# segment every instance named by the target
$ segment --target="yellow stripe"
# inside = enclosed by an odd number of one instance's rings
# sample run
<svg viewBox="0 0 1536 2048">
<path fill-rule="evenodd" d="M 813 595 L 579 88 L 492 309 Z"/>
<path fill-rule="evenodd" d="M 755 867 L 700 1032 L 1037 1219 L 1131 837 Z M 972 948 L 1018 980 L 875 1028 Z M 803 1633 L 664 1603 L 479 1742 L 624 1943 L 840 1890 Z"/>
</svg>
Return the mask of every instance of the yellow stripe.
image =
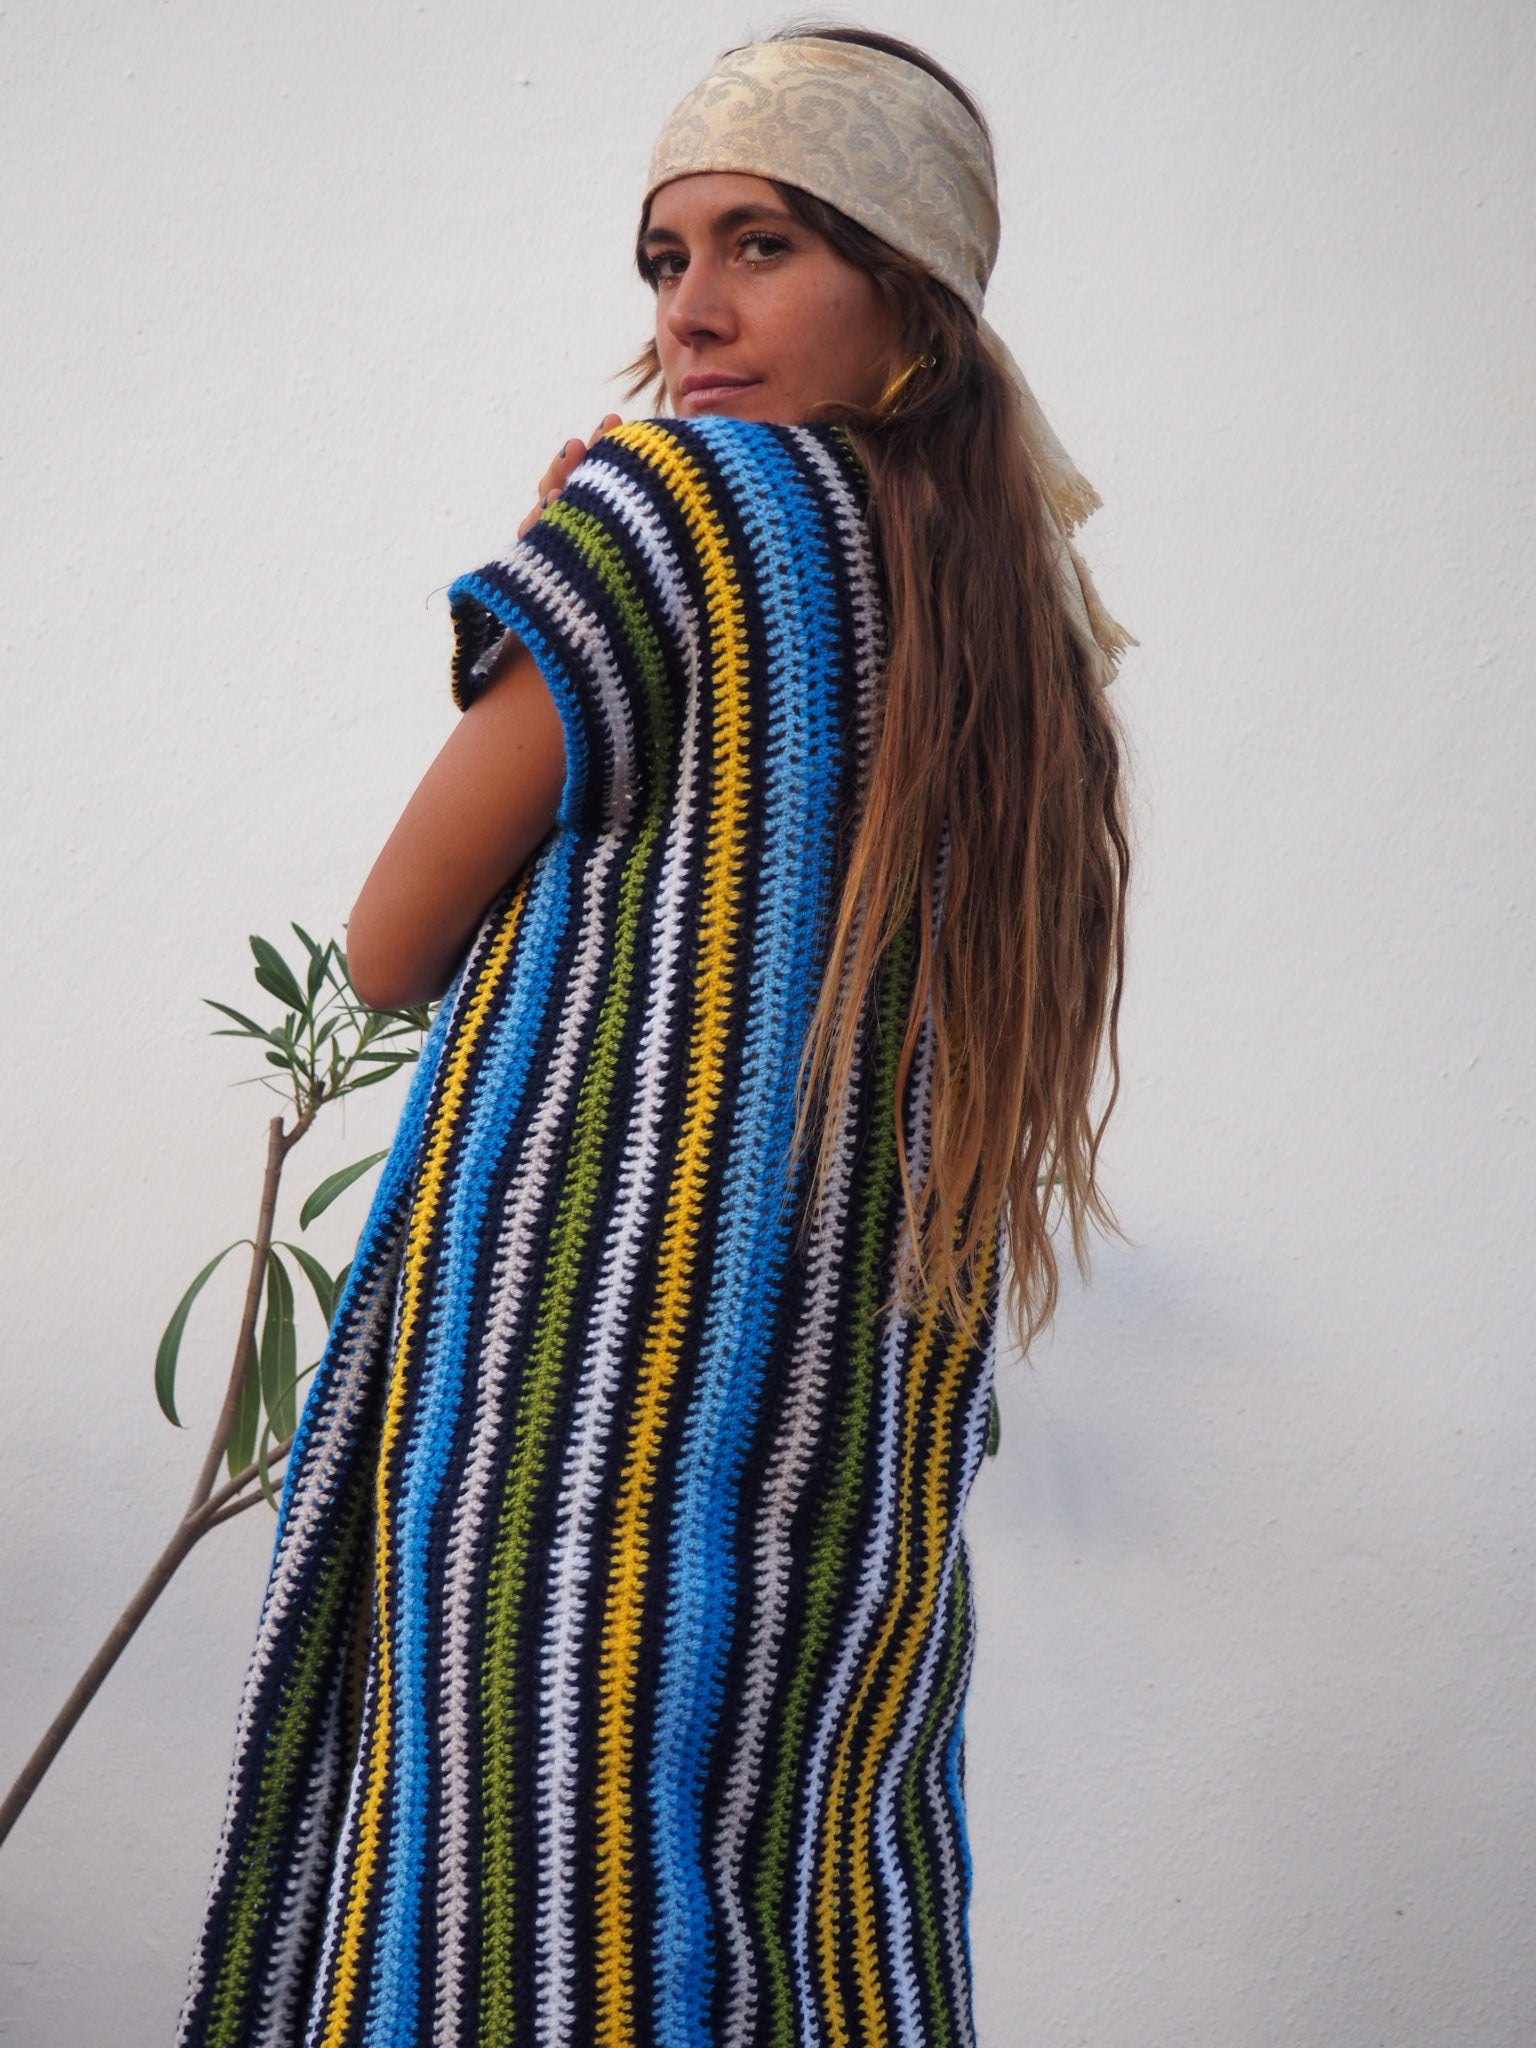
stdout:
<svg viewBox="0 0 1536 2048">
<path fill-rule="evenodd" d="M 917 1603 L 863 1745 L 851 1815 L 845 1811 L 844 1798 L 858 1724 L 903 1613 L 911 1583 L 913 1469 L 920 1437 L 920 1416 L 937 1307 L 931 1302 L 922 1318 L 907 1376 L 903 1450 L 896 1511 L 898 1549 L 894 1583 L 877 1641 L 865 1661 L 859 1689 L 847 1714 L 823 1809 L 817 1905 L 820 1971 L 832 2042 L 842 2048 L 851 2040 L 839 1973 L 841 1850 L 846 1850 L 853 1919 L 853 1965 L 861 2010 L 861 2040 L 878 2041 L 888 2038 L 879 1973 L 871 1829 L 874 1783 L 895 1723 L 907 1702 L 906 1687 L 935 1612 L 947 1533 L 946 1502 L 952 1413 L 976 1339 L 963 1328 L 953 1336 L 942 1368 L 932 1421 L 931 1452 L 920 1479 L 925 1557 Z M 982 1284 L 991 1255 L 983 1259 Z"/>
<path fill-rule="evenodd" d="M 360 1948 L 380 1849 L 380 1818 L 389 1768 L 389 1730 L 392 1695 L 392 1636 L 387 1595 L 390 1555 L 389 1466 L 407 1399 L 406 1368 L 419 1316 L 427 1253 L 461 1109 L 470 1063 L 516 937 L 531 881 L 531 865 L 524 870 L 479 973 L 445 1063 L 440 1108 L 429 1135 L 407 1235 L 398 1341 L 394 1353 L 376 1483 L 376 1566 L 379 1648 L 379 1682 L 367 1788 L 359 1820 L 357 1856 L 351 1879 L 322 2048 L 341 2048 L 355 1992 Z"/>
<path fill-rule="evenodd" d="M 906 1544 L 899 1540 L 894 1587 L 887 1604 L 880 1638 L 864 1663 L 854 1699 L 846 1712 L 823 1803 L 815 1901 L 818 1938 L 818 1960 L 831 2042 L 843 2048 L 850 2038 L 840 1982 L 840 1850 L 843 1845 L 846 1783 L 851 1764 L 851 1746 L 861 1713 L 906 1592 L 908 1561 Z M 916 1436 L 914 1412 L 932 1348 L 938 1308 L 931 1302 L 922 1315 L 907 1370 L 903 1444 L 895 1517 L 898 1540 L 905 1529 L 909 1510 Z M 869 2038 L 883 2039 L 883 2029 L 877 2029 Z"/>
<path fill-rule="evenodd" d="M 703 567 L 714 659 L 710 680 L 715 780 L 705 859 L 697 977 L 699 1020 L 689 1049 L 683 1125 L 658 1258 L 657 1301 L 644 1346 L 629 1445 L 620 1482 L 602 1633 L 598 1746 L 596 1952 L 598 2048 L 634 2048 L 633 1829 L 632 1773 L 637 1672 L 648 1558 L 648 1512 L 656 1490 L 659 1450 L 691 1294 L 695 1243 L 709 1144 L 724 1086 L 724 1054 L 732 991 L 747 794 L 746 654 L 740 600 L 720 523 L 712 512 L 704 481 L 664 428 L 635 424 L 620 431 L 660 475 L 682 509 Z"/>
</svg>

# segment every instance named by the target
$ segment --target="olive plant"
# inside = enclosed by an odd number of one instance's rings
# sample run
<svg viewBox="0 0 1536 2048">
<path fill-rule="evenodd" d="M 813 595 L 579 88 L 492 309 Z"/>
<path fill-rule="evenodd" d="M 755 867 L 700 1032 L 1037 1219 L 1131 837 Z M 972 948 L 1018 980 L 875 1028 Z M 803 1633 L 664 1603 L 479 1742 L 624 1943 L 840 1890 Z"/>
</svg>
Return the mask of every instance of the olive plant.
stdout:
<svg viewBox="0 0 1536 2048">
<path fill-rule="evenodd" d="M 360 1003 L 351 985 L 344 949 L 333 938 L 322 945 L 294 923 L 303 956 L 296 970 L 270 940 L 251 936 L 255 981 L 284 1011 L 278 1024 L 266 1025 L 228 1003 L 202 999 L 228 1021 L 214 1032 L 261 1047 L 266 1072 L 248 1077 L 291 1103 L 292 1122 L 275 1115 L 267 1126 L 265 1163 L 254 1236 L 237 1238 L 206 1262 L 177 1303 L 158 1346 L 153 1384 L 161 1412 L 177 1428 L 176 1386 L 183 1336 L 198 1296 L 224 1259 L 242 1246 L 250 1250 L 248 1277 L 225 1395 L 187 1507 L 161 1554 L 72 1690 L 0 1807 L 2 1842 L 107 1674 L 190 1550 L 212 1529 L 265 1500 L 276 1510 L 281 1469 L 292 1443 L 299 1410 L 299 1389 L 320 1360 L 298 1369 L 295 1277 L 310 1287 L 328 1329 L 351 1264 L 332 1274 L 303 1244 L 273 1236 L 284 1163 L 328 1104 L 384 1081 L 417 1059 L 431 1019 L 430 1006 L 380 1011 Z M 386 1155 L 376 1152 L 327 1176 L 302 1202 L 297 1220 L 300 1233 Z"/>
</svg>

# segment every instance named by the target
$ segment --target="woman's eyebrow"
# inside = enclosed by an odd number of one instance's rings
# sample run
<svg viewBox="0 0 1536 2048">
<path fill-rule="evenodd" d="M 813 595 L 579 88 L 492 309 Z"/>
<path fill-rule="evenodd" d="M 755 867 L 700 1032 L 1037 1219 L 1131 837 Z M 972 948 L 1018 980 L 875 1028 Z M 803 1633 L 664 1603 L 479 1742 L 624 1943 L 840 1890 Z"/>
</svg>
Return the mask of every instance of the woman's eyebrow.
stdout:
<svg viewBox="0 0 1536 2048">
<path fill-rule="evenodd" d="M 710 232 L 717 236 L 726 234 L 750 221 L 771 220 L 794 224 L 794 217 L 786 211 L 769 205 L 747 204 L 728 209 L 714 218 L 710 225 Z M 684 238 L 679 232 L 664 225 L 651 225 L 642 236 L 640 243 L 642 250 L 661 244 L 681 244 Z"/>
</svg>

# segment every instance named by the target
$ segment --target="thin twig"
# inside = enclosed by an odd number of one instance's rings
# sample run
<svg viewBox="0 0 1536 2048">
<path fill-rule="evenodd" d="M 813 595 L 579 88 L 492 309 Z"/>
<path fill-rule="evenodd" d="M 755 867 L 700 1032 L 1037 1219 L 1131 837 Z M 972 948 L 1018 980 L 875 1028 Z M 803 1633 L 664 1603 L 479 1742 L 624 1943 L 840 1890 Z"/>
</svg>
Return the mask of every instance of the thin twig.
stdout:
<svg viewBox="0 0 1536 2048">
<path fill-rule="evenodd" d="M 236 1356 L 225 1398 L 191 1501 L 161 1554 L 87 1666 L 0 1805 L 0 1844 L 5 1839 L 84 1711 L 144 1619 L 192 1548 L 210 1529 L 265 1497 L 259 1488 L 243 1498 L 236 1498 L 260 1473 L 254 1460 L 214 1492 L 213 1480 L 226 1449 L 239 1401 L 265 1275 L 283 1161 L 314 1120 L 315 1107 L 310 1104 L 287 1133 L 280 1117 L 271 1120 L 259 1218 Z M 291 1438 L 268 1461 L 287 1452 Z"/>
<path fill-rule="evenodd" d="M 338 1062 L 333 1038 L 329 1084 L 318 1068 L 319 1046 L 311 997 L 308 1009 L 309 1058 L 300 1073 L 301 1056 L 294 1044 L 294 1125 L 286 1132 L 280 1116 L 270 1120 L 259 1215 L 235 1354 L 218 1419 L 189 1504 L 157 1561 L 115 1623 L 21 1771 L 0 1808 L 0 1842 L 4 1841 L 82 1713 L 186 1556 L 210 1529 L 243 1513 L 266 1496 L 266 1488 L 252 1485 L 262 1476 L 258 1458 L 215 1487 L 219 1463 L 224 1460 L 254 1357 L 256 1322 L 266 1282 L 279 1185 L 286 1156 L 310 1128 L 323 1102 L 349 1092 L 359 1053 L 374 1037 L 393 1038 L 409 1027 L 425 1032 L 429 1017 L 389 1012 L 387 1025 L 354 1001 L 346 974 L 344 957 L 333 940 L 326 951 L 326 971 L 342 1010 L 361 1038 L 357 1051 Z M 268 1453 L 267 1472 L 291 1451 L 294 1434 Z M 253 1026 L 244 1034 L 277 1042 L 276 1037 Z"/>
<path fill-rule="evenodd" d="M 204 1505 L 211 1512 L 221 1508 L 254 1479 L 259 1478 L 259 1462 L 253 1461 L 210 1495 Z M 292 1448 L 293 1436 L 273 1448 L 268 1457 L 268 1470 Z M 259 1493 L 252 1498 L 265 1497 Z"/>
<path fill-rule="evenodd" d="M 314 1103 L 308 1104 L 290 1132 L 285 1133 L 281 1116 L 272 1119 L 268 1128 L 268 1146 L 258 1223 L 253 1243 L 251 1267 L 235 1354 L 221 1410 L 187 1510 L 190 1516 L 207 1503 L 220 1460 L 224 1456 L 239 1407 L 254 1342 L 255 1325 L 265 1280 L 281 1173 L 287 1154 L 309 1128 L 315 1113 Z"/>
<path fill-rule="evenodd" d="M 5 1839 L 67 1737 L 175 1571 L 211 1523 L 202 1513 L 189 1512 L 90 1662 L 13 1784 L 0 1810 L 0 1844 Z"/>
<path fill-rule="evenodd" d="M 208 1526 L 212 1528 L 230 1520 L 250 1508 L 264 1501 L 265 1496 L 259 1488 L 257 1490 L 228 1502 L 218 1511 L 210 1516 Z"/>
</svg>

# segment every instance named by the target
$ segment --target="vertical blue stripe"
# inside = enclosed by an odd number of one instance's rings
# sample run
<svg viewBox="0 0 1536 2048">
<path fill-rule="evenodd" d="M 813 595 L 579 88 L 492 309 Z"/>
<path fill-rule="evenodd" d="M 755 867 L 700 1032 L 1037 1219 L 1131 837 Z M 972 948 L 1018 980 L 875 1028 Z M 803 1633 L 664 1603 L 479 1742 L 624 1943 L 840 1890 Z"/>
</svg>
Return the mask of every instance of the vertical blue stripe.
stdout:
<svg viewBox="0 0 1536 2048">
<path fill-rule="evenodd" d="M 836 765 L 839 626 L 821 509 L 774 428 L 713 419 L 692 424 L 731 493 L 728 522 L 742 524 L 745 559 L 759 565 L 759 594 L 767 629 L 768 759 L 761 770 L 765 821 L 756 921 L 743 919 L 734 1003 L 749 1022 L 734 1100 L 707 1314 L 675 1481 L 668 1602 L 650 1774 L 656 1861 L 656 2039 L 662 2048 L 711 2048 L 715 1928 L 705 1869 L 702 1805 L 736 1605 L 733 1547 L 742 1461 L 755 1423 L 793 1209 L 788 1192 L 763 1186 L 763 1172 L 784 1162 L 793 1128 L 795 1071 L 817 992 L 812 931 L 830 890 L 832 800 Z M 785 754 L 804 764 L 797 780 L 773 769 Z"/>
<path fill-rule="evenodd" d="M 967 1560 L 962 1569 L 966 1640 L 961 1665 L 955 1680 L 956 1704 L 955 1720 L 945 1759 L 945 1782 L 961 1868 L 961 1893 L 959 1905 L 963 1968 L 967 1986 L 973 1979 L 969 1911 L 972 1892 L 973 1866 L 968 1833 L 962 1777 L 964 1746 L 964 1703 L 969 1681 L 974 1629 L 970 1608 L 970 1574 Z M 961 1555 L 965 1557 L 963 1539 Z"/>
<path fill-rule="evenodd" d="M 387 2048 L 416 2027 L 422 1998 L 420 1948 L 428 1846 L 426 1823 L 433 1738 L 428 1695 L 427 1626 L 438 1605 L 430 1572 L 433 1522 L 453 1444 L 472 1348 L 482 1333 L 469 1314 L 488 1253 L 486 1224 L 495 1177 L 529 1091 L 534 1048 L 553 1006 L 556 965 L 579 903 L 578 835 L 557 829 L 540 852 L 501 995 L 487 1025 L 479 1082 L 451 1150 L 444 1181 L 444 1207 L 432 1227 L 441 1249 L 424 1331 L 408 1445 L 392 1510 L 397 1542 L 396 1644 L 390 1840 L 363 2048 Z M 481 599 L 532 648 L 563 711 L 576 702 L 568 679 L 527 619 L 500 594 L 487 587 Z"/>
</svg>

